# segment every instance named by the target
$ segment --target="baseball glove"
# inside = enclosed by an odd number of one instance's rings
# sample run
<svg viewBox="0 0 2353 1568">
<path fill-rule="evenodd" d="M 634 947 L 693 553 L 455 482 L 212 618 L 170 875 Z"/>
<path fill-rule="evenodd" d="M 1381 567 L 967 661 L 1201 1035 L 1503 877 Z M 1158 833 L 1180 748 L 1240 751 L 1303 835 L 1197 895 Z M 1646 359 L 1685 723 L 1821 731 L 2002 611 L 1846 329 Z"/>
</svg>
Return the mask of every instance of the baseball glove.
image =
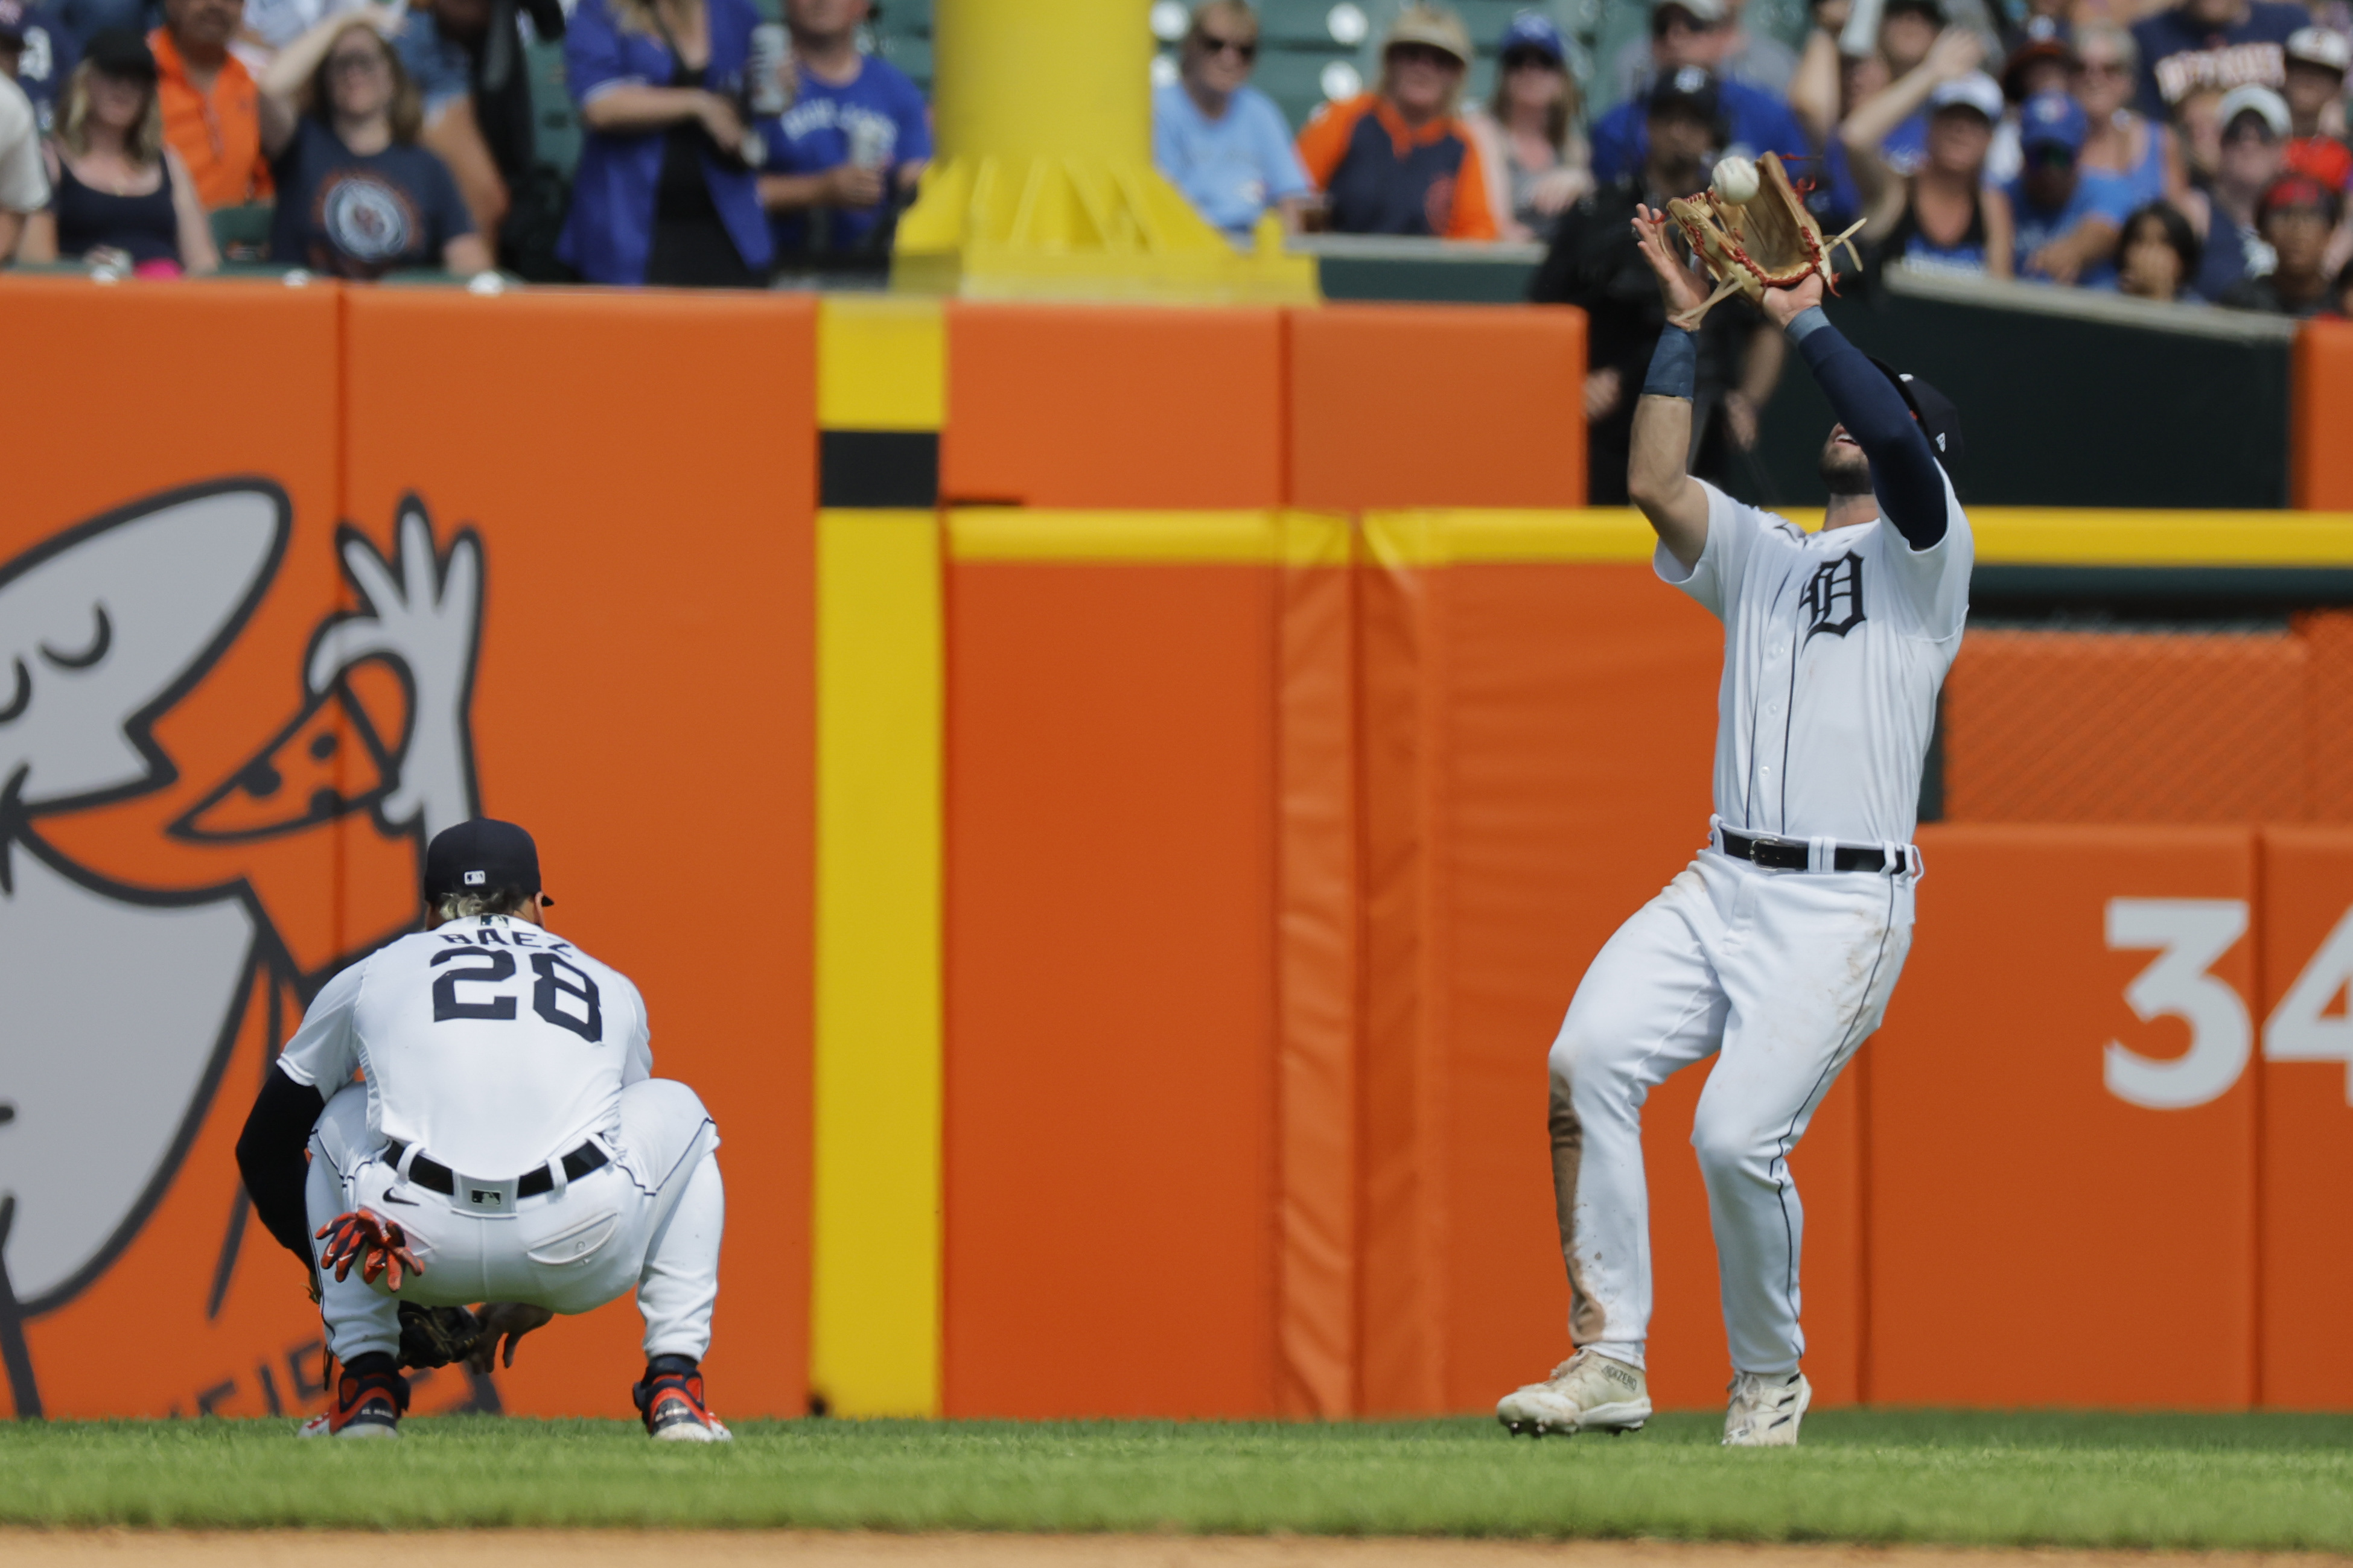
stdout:
<svg viewBox="0 0 2353 1568">
<path fill-rule="evenodd" d="M 438 1368 L 468 1357 L 480 1338 L 483 1327 L 474 1312 L 462 1306 L 429 1308 L 404 1300 L 398 1307 L 400 1335 L 398 1363 L 404 1368 L 423 1369 Z"/>
<path fill-rule="evenodd" d="M 1746 203 L 1728 202 L 1713 190 L 1671 201 L 1667 205 L 1697 258 L 1719 284 L 1712 296 L 1693 310 L 1675 319 L 1676 325 L 1694 330 L 1715 305 L 1736 292 L 1760 301 L 1767 289 L 1792 288 L 1816 274 L 1835 292 L 1831 250 L 1843 244 L 1859 268 L 1862 263 L 1851 237 L 1863 226 L 1860 222 L 1836 237 L 1826 238 L 1774 153 L 1767 152 L 1757 159 L 1758 193 Z"/>
</svg>

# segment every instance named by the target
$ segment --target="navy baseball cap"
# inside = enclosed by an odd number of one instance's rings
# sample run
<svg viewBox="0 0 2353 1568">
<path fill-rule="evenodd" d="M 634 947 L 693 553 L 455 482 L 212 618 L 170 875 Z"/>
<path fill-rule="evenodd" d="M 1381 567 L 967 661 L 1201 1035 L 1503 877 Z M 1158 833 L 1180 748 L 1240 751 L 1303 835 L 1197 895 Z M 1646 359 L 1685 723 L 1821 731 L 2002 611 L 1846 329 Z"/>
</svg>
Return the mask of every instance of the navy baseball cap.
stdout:
<svg viewBox="0 0 2353 1568">
<path fill-rule="evenodd" d="M 134 29 L 118 26 L 105 28 L 93 35 L 83 47 L 81 58 L 98 71 L 120 80 L 154 84 L 158 79 L 158 66 L 144 37 Z"/>
<path fill-rule="evenodd" d="M 1499 57 L 1509 56 L 1514 49 L 1537 53 L 1548 58 L 1556 66 L 1566 67 L 1567 47 L 1559 29 L 1548 17 L 1533 11 L 1523 11 L 1514 16 L 1500 40 L 1497 51 Z"/>
<path fill-rule="evenodd" d="M 2056 90 L 2036 95 L 2023 105 L 2021 111 L 2021 149 L 2030 153 L 2042 147 L 2059 146 L 2073 153 L 2080 153 L 2088 136 L 2088 120 L 2084 110 L 2071 95 Z"/>
<path fill-rule="evenodd" d="M 1956 469 L 1963 455 L 1961 426 L 1957 406 L 1934 386 L 1911 374 L 1899 372 L 1883 361 L 1873 356 L 1870 362 L 1893 382 L 1919 423 L 1944 467 L 1949 471 Z"/>
<path fill-rule="evenodd" d="M 541 873 L 535 844 L 530 834 L 517 824 L 479 817 L 447 828 L 435 836 L 426 850 L 423 891 L 428 902 L 455 895 L 514 887 L 531 894 L 542 894 Z"/>
<path fill-rule="evenodd" d="M 1670 110 L 1688 110 L 1711 124 L 1719 118 L 1720 96 L 1715 79 L 1702 67 L 1686 65 L 1661 77 L 1651 90 L 1646 107 L 1648 115 L 1656 115 Z"/>
</svg>

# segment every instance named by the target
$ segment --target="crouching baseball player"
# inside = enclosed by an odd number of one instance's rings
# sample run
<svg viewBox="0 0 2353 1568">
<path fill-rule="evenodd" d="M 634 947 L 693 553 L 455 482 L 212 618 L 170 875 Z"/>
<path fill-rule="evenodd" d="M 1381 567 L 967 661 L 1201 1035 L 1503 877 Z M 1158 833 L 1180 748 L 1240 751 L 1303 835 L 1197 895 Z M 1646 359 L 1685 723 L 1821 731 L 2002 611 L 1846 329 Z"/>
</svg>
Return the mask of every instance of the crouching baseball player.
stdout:
<svg viewBox="0 0 2353 1568">
<path fill-rule="evenodd" d="M 1635 1429 L 1651 1415 L 1643 1355 L 1652 1292 L 1640 1111 L 1649 1092 L 1673 1072 L 1715 1056 L 1692 1133 L 1709 1197 L 1734 1375 L 1723 1440 L 1732 1446 L 1794 1444 L 1811 1394 L 1800 1368 L 1799 1265 L 1804 1223 L 1787 1160 L 1840 1072 L 1879 1023 L 1908 951 L 1920 858 L 1910 841 L 1939 689 L 1963 633 L 1973 552 L 1970 530 L 1943 467 L 1960 455 L 1953 405 L 1924 383 L 1877 366 L 1846 342 L 1820 310 L 1820 278 L 1764 296 L 1839 416 L 1820 458 L 1830 497 L 1823 528 L 1812 535 L 1689 477 L 1694 354 L 1692 334 L 1670 325 L 1661 339 L 1634 419 L 1629 489 L 1658 533 L 1656 573 L 1716 615 L 1725 626 L 1709 843 L 1696 859 L 1607 942 L 1580 983 L 1549 1056 L 1550 1125 L 1557 1222 L 1570 1286 L 1570 1360 L 1499 1402 L 1498 1416 L 1514 1434 Z M 1704 287 L 1667 247 L 1664 216 L 1642 207 L 1634 227 L 1673 314 L 1699 305 Z"/>
<path fill-rule="evenodd" d="M 645 1005 L 629 979 L 545 929 L 537 850 L 522 827 L 485 818 L 438 834 L 425 856 L 427 929 L 392 942 L 327 983 L 267 1079 L 238 1143 L 239 1163 L 258 1215 L 314 1273 L 332 1355 L 341 1365 L 327 1415 L 304 1426 L 304 1436 L 395 1436 L 409 1394 L 400 1365 L 404 1310 L 485 1303 L 486 1341 L 457 1346 L 484 1367 L 501 1332 L 512 1365 L 516 1340 L 556 1313 L 582 1313 L 634 1289 L 645 1321 L 646 1372 L 632 1394 L 655 1439 L 715 1441 L 731 1436 L 706 1406 L 699 1363 L 709 1343 L 724 1207 L 713 1121 L 684 1084 L 653 1079 Z"/>
</svg>

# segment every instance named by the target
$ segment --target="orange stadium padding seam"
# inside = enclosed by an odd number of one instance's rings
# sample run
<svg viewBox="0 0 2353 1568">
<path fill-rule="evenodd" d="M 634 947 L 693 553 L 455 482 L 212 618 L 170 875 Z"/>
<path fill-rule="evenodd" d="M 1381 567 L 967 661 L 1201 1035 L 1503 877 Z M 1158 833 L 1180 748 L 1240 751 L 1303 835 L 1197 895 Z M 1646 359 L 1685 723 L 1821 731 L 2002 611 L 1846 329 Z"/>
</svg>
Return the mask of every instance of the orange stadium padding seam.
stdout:
<svg viewBox="0 0 2353 1568">
<path fill-rule="evenodd" d="M 2313 321 L 2301 324 L 2293 351 L 2293 387 L 2292 494 L 2295 507 L 2315 510 L 2353 510 L 2353 444 L 2346 436 L 2353 427 L 2353 321 Z"/>
</svg>

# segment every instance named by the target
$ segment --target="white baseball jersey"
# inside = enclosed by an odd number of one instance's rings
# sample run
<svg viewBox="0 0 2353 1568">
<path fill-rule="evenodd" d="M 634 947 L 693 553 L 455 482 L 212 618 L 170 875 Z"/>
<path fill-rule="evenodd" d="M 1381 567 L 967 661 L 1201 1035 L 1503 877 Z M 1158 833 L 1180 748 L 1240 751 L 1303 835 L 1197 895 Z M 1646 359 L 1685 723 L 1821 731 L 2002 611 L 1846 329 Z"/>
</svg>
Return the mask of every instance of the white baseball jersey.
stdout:
<svg viewBox="0 0 2353 1568">
<path fill-rule="evenodd" d="M 1725 646 L 1714 773 L 1715 812 L 1726 826 L 1749 833 L 1866 845 L 1907 843 L 1914 833 L 1924 760 L 1933 733 L 1938 689 L 1957 651 L 1967 611 L 1974 545 L 1968 521 L 1947 478 L 1947 531 L 1935 546 L 1917 551 L 1885 521 L 1807 534 L 1787 520 L 1736 501 L 1710 485 L 1707 540 L 1700 559 L 1687 574 L 1661 543 L 1653 556 L 1659 576 L 1688 594 L 1725 623 Z"/>
<path fill-rule="evenodd" d="M 495 1180 L 519 1176 L 578 1146 L 592 1132 L 612 1137 L 619 1130 L 621 1089 L 651 1076 L 649 1034 L 642 998 L 628 979 L 558 936 L 521 919 L 501 915 L 467 918 L 401 938 L 336 975 L 319 994 L 280 1061 L 289 1075 L 331 1097 L 358 1071 L 366 1077 L 368 1129 L 375 1137 L 399 1140 L 464 1174 Z"/>
</svg>

